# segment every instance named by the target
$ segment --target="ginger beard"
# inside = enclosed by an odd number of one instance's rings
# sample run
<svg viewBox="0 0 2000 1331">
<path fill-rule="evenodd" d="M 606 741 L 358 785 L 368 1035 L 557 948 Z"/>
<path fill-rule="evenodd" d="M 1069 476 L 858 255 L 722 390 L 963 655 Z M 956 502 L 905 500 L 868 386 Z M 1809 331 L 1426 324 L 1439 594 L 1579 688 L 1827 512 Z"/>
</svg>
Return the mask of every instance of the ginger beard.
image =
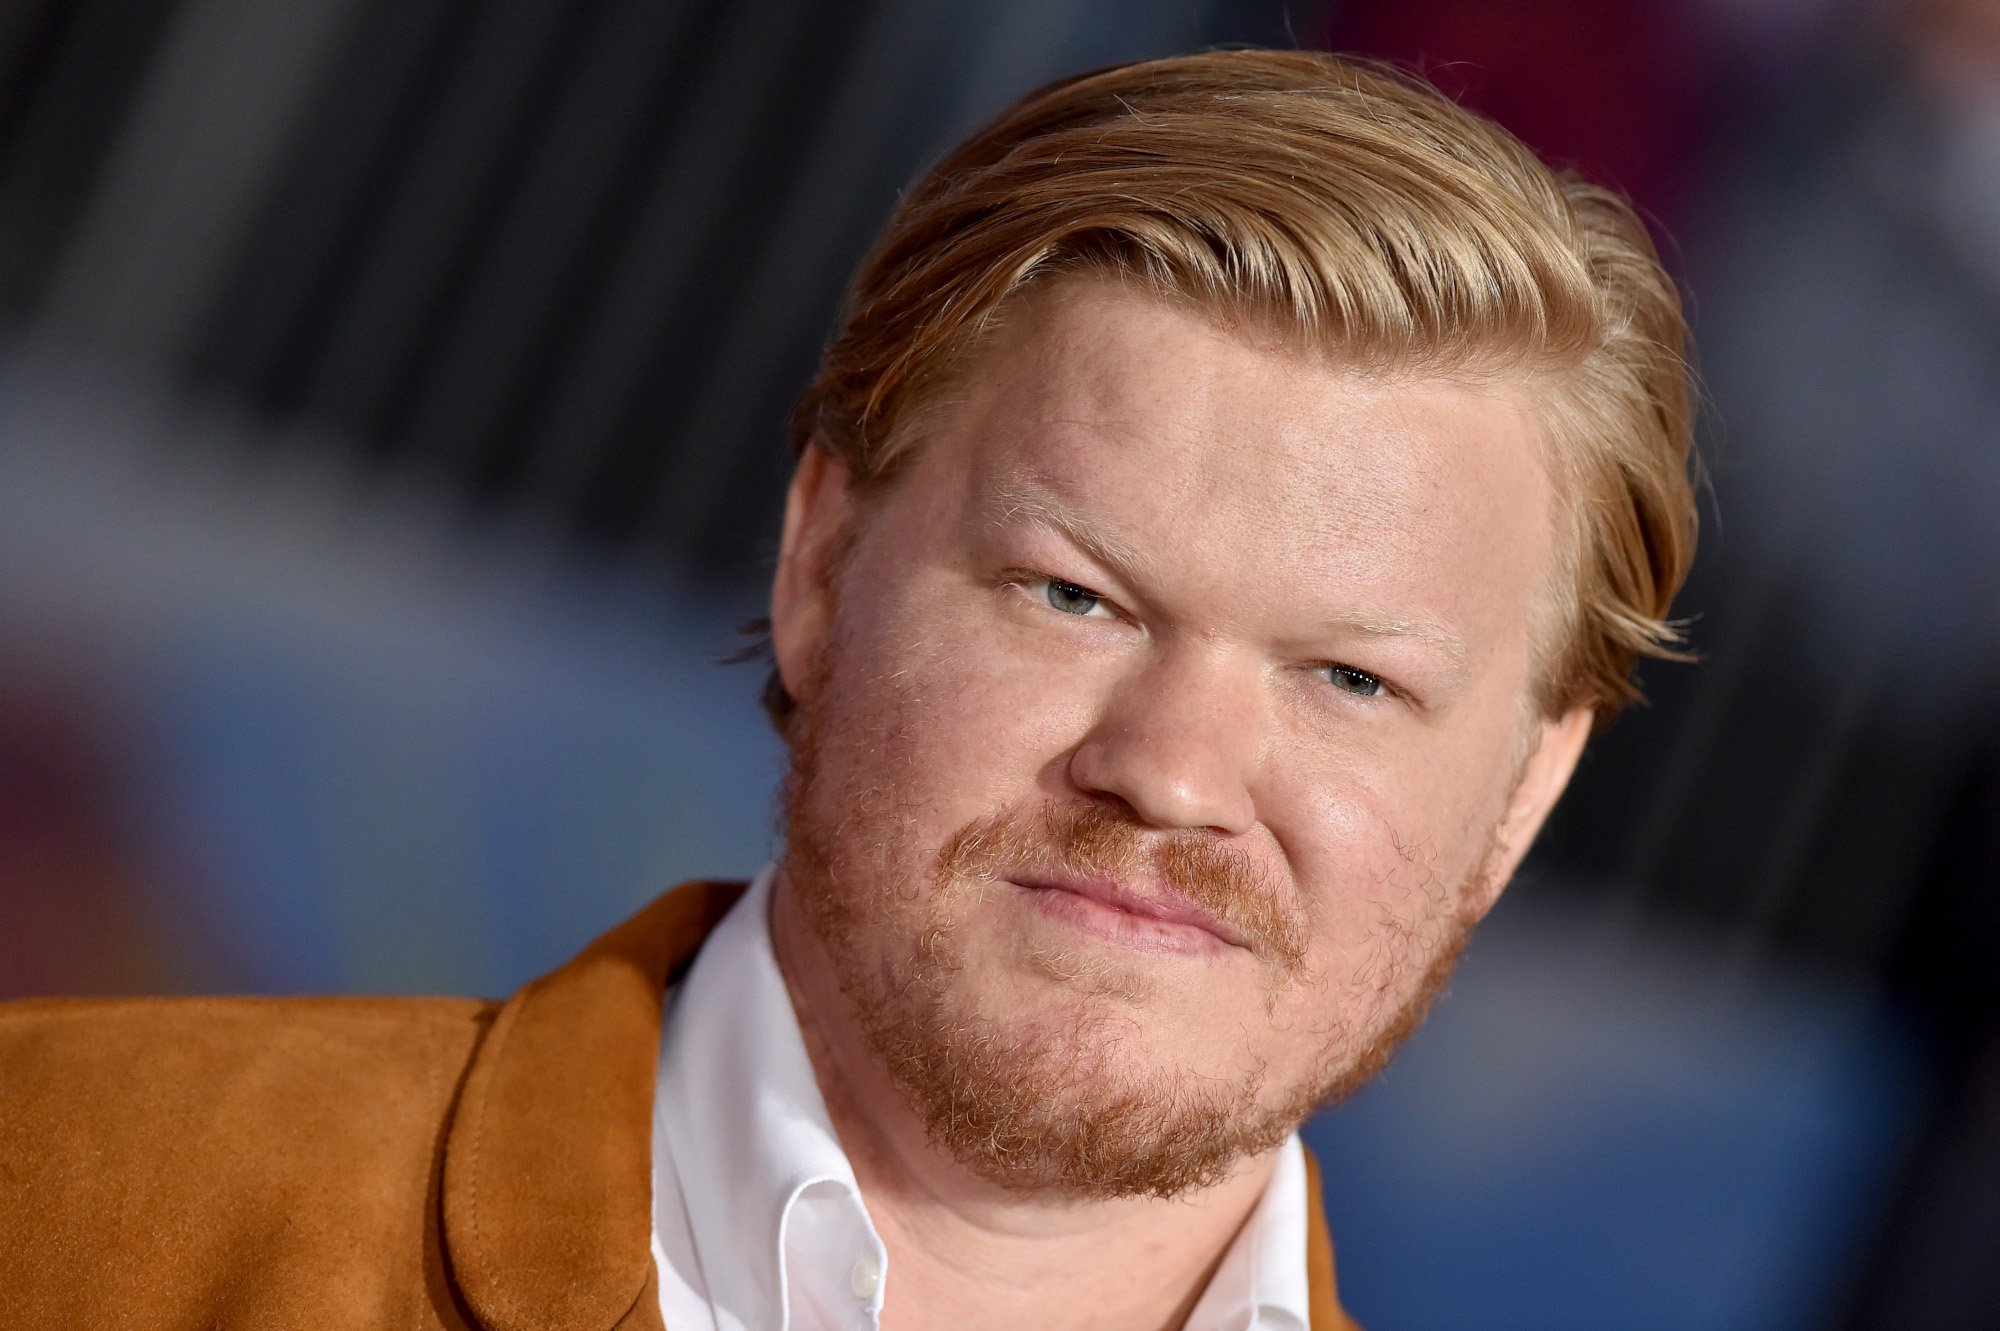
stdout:
<svg viewBox="0 0 2000 1331">
<path fill-rule="evenodd" d="M 1077 1200 L 1179 1196 L 1219 1183 L 1245 1158 L 1275 1149 L 1316 1108 L 1345 1097 L 1374 1076 L 1426 1015 L 1478 920 L 1464 907 L 1422 929 L 1385 918 L 1374 973 L 1334 978 L 1332 987 L 1399 986 L 1416 966 L 1423 969 L 1407 996 L 1362 1031 L 1340 1023 L 1297 1030 L 1296 1038 L 1320 1043 L 1307 1075 L 1280 1087 L 1259 1067 L 1233 1082 L 1180 1066 L 1136 1070 L 1118 1047 L 1143 1017 L 1149 982 L 1142 966 L 1107 966 L 1100 957 L 1057 949 L 1031 952 L 1028 964 L 1065 999 L 1028 1018 L 978 1011 L 958 982 L 966 963 L 958 924 L 982 891 L 1019 891 L 1001 882 L 1023 866 L 1057 866 L 1075 873 L 1145 874 L 1173 888 L 1250 941 L 1268 974 L 1272 1002 L 1285 985 L 1330 986 L 1306 964 L 1305 927 L 1241 855 L 1202 831 L 1150 829 L 1109 803 L 1085 801 L 998 813 L 960 828 L 917 870 L 896 858 L 913 825 L 907 811 L 917 794 L 829 769 L 825 739 L 840 722 L 838 669 L 824 658 L 799 696 L 791 727 L 789 771 L 784 794 L 787 881 L 867 1040 L 938 1148 L 977 1175 L 1012 1191 Z M 1468 889 L 1430 898 L 1463 903 L 1486 898 Z M 1481 859 L 1483 876 L 1497 855 L 1497 835 Z"/>
</svg>

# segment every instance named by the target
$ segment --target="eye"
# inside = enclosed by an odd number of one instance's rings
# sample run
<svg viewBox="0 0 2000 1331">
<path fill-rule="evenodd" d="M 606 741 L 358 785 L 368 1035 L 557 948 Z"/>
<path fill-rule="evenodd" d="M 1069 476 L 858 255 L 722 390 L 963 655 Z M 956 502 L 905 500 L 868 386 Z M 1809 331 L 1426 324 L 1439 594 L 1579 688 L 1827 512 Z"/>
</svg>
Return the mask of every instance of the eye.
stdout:
<svg viewBox="0 0 2000 1331">
<path fill-rule="evenodd" d="M 1077 585 L 1057 579 L 1045 579 L 1044 584 L 1044 597 L 1051 607 L 1063 613 L 1080 617 L 1091 616 L 1101 608 L 1101 599 L 1097 594 Z"/>
<path fill-rule="evenodd" d="M 1321 668 L 1335 688 L 1359 697 L 1385 696 L 1389 691 L 1382 680 L 1364 671 L 1341 665 L 1328 665 Z"/>
</svg>

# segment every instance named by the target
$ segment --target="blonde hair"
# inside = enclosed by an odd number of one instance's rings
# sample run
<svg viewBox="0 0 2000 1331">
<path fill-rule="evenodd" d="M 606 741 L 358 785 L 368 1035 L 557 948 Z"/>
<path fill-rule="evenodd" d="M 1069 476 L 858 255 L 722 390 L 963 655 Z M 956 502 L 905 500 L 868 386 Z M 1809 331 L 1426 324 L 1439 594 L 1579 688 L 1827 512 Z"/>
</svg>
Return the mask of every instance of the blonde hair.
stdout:
<svg viewBox="0 0 2000 1331">
<path fill-rule="evenodd" d="M 1564 504 L 1555 629 L 1544 641 L 1533 702 L 1545 716 L 1591 705 L 1603 721 L 1638 694 L 1629 677 L 1638 655 L 1673 656 L 1680 636 L 1665 617 L 1692 558 L 1696 523 L 1686 331 L 1677 295 L 1639 220 L 1618 196 L 1544 164 L 1508 133 L 1399 71 L 1349 58 L 1304 52 L 1220 51 L 1117 67 L 1060 81 L 1030 94 L 941 161 L 904 197 L 851 287 L 840 325 L 793 416 L 794 448 L 824 448 L 864 487 L 887 483 L 922 439 L 918 411 L 977 348 L 1009 298 L 1054 276 L 1108 275 L 1235 320 L 1252 320 L 1353 363 L 1394 370 L 1487 374 L 1516 368 L 1544 385 L 1553 474 Z M 778 683 L 765 696 L 782 731 L 791 703 Z"/>
</svg>

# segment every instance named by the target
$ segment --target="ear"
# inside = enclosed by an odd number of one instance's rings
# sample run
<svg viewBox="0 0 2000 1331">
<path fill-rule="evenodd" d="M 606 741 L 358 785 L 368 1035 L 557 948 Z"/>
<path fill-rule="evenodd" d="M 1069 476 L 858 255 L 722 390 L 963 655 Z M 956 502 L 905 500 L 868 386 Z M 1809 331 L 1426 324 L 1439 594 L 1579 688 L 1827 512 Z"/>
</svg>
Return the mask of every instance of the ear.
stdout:
<svg viewBox="0 0 2000 1331">
<path fill-rule="evenodd" d="M 789 487 L 771 599 L 771 639 L 781 679 L 795 698 L 808 677 L 831 629 L 835 598 L 834 579 L 841 550 L 848 539 L 856 507 L 847 467 L 815 442 L 803 451 Z"/>
<path fill-rule="evenodd" d="M 1477 905 L 1483 915 L 1512 877 L 1573 774 L 1592 729 L 1594 710 L 1588 707 L 1577 707 L 1556 718 L 1542 720 L 1499 828 L 1485 881 L 1480 887 L 1487 897 Z"/>
</svg>

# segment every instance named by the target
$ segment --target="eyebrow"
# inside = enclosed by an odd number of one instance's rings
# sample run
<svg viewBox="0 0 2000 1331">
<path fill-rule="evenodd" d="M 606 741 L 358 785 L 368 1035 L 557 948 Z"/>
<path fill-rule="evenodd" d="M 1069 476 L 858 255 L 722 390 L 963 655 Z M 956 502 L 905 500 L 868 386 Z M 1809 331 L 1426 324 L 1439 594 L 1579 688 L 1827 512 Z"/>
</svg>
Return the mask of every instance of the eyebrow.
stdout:
<svg viewBox="0 0 2000 1331">
<path fill-rule="evenodd" d="M 1135 573 L 1144 563 L 1133 547 L 1069 507 L 1059 496 L 1041 484 L 1028 480 L 1016 480 L 997 486 L 991 495 L 992 523 L 997 526 L 1024 520 L 1046 526 L 1063 534 L 1087 554 L 1128 581 L 1136 581 Z M 1379 616 L 1362 613 L 1345 613 L 1320 621 L 1326 629 L 1366 638 L 1405 639 L 1420 643 L 1446 655 L 1454 666 L 1462 666 L 1468 656 L 1465 642 L 1459 635 L 1434 620 L 1422 617 Z"/>
<path fill-rule="evenodd" d="M 1038 483 L 1018 481 L 998 486 L 992 494 L 993 524 L 999 526 L 1022 520 L 1034 522 L 1060 532 L 1096 560 L 1128 580 L 1133 580 L 1136 572 L 1144 562 L 1132 546 L 1070 508 L 1057 496 Z"/>
<path fill-rule="evenodd" d="M 1444 653 L 1455 663 L 1463 663 L 1467 648 L 1462 638 L 1441 625 L 1427 619 L 1387 618 L 1349 614 L 1336 616 L 1327 622 L 1328 627 L 1352 633 L 1358 636 L 1382 638 L 1405 638 L 1422 643 Z"/>
</svg>

